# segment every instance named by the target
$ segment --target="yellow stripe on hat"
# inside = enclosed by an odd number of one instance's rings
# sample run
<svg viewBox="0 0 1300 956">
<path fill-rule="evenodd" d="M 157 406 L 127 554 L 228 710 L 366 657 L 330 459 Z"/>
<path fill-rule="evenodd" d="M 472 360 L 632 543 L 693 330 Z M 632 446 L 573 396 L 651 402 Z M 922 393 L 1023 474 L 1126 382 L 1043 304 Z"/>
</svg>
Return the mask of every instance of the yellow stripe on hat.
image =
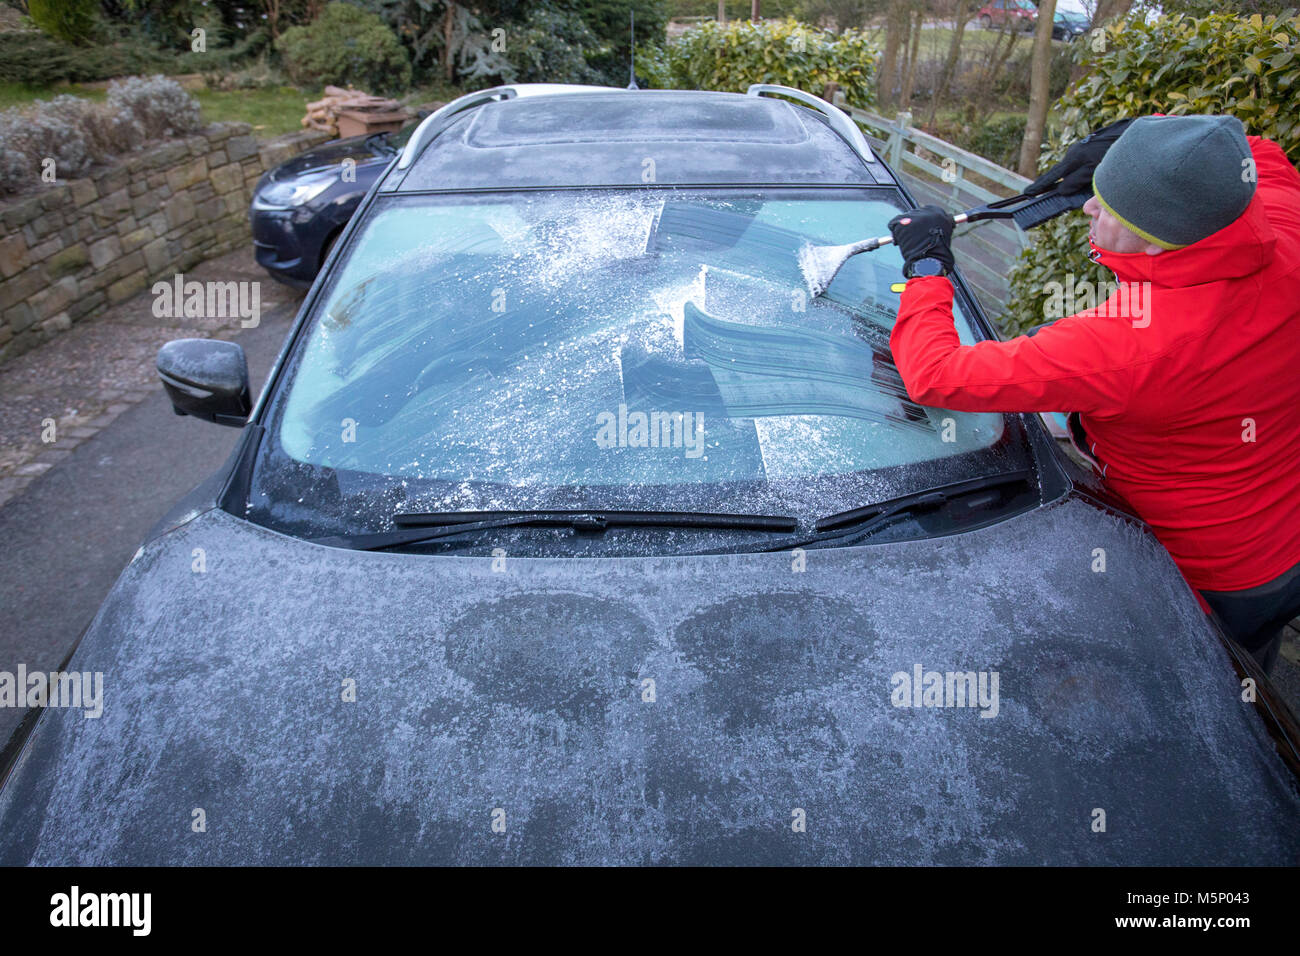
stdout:
<svg viewBox="0 0 1300 956">
<path fill-rule="evenodd" d="M 1147 241 L 1154 244 L 1167 251 L 1172 251 L 1185 248 L 1187 244 L 1174 244 L 1159 238 L 1133 224 L 1117 213 L 1098 191 L 1094 172 L 1093 185 L 1094 195 L 1107 212 L 1124 226 L 1131 231 Z"/>
</svg>

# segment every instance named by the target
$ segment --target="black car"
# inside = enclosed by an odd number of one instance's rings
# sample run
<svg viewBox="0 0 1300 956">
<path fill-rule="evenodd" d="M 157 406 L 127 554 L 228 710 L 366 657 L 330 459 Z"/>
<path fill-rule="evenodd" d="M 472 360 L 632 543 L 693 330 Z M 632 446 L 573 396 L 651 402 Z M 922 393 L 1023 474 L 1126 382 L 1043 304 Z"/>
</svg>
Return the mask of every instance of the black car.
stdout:
<svg viewBox="0 0 1300 956">
<path fill-rule="evenodd" d="M 1082 11 L 1062 10 L 1057 9 L 1053 16 L 1052 39 L 1070 42 L 1087 32 L 1091 25 L 1088 15 Z"/>
<path fill-rule="evenodd" d="M 418 124 L 413 123 L 396 132 L 384 132 L 332 141 L 301 153 L 264 174 L 255 187 L 249 211 L 256 260 L 271 276 L 301 289 L 310 286 L 336 240 L 368 190 L 403 147 Z"/>
<path fill-rule="evenodd" d="M 162 519 L 122 574 L 64 669 L 104 676 L 101 716 L 56 706 L 32 712 L 0 764 L 0 864 L 493 863 L 1295 864 L 1300 857 L 1295 724 L 1251 658 L 1218 632 L 1152 533 L 1055 445 L 1036 416 L 962 413 L 910 402 L 887 348 L 899 301 L 901 259 L 893 245 L 850 260 L 824 295 L 809 301 L 797 262 L 804 242 L 837 244 L 876 234 L 914 201 L 844 113 L 799 90 L 757 85 L 746 94 L 518 86 L 473 93 L 426 119 L 367 195 L 307 297 L 258 401 L 251 402 L 244 354 L 235 343 L 180 339 L 159 353 L 162 380 L 179 411 L 243 429 L 231 460 Z M 993 329 L 957 272 L 955 331 L 967 343 L 992 338 Z"/>
</svg>

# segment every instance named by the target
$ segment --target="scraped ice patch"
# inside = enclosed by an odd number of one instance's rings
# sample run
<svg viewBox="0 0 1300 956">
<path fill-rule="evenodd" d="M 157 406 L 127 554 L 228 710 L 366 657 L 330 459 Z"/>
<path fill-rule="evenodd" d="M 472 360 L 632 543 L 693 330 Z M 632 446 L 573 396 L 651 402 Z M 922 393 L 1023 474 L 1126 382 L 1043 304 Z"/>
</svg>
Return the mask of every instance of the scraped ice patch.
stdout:
<svg viewBox="0 0 1300 956">
<path fill-rule="evenodd" d="M 754 420 L 766 475 L 770 478 L 800 478 L 810 475 L 844 473 L 880 467 L 881 460 L 876 451 L 896 434 L 896 429 L 879 423 L 824 415 L 762 416 Z"/>
<path fill-rule="evenodd" d="M 661 287 L 650 294 L 660 313 L 671 319 L 671 330 L 678 350 L 684 349 L 684 304 L 689 301 L 703 310 L 705 308 L 707 279 L 710 271 L 708 265 L 701 265 L 699 272 L 691 282 Z"/>
<path fill-rule="evenodd" d="M 850 246 L 827 246 L 805 243 L 800 249 L 798 255 L 799 267 L 810 296 L 815 297 L 825 291 L 847 257 L 846 253 Z"/>
</svg>

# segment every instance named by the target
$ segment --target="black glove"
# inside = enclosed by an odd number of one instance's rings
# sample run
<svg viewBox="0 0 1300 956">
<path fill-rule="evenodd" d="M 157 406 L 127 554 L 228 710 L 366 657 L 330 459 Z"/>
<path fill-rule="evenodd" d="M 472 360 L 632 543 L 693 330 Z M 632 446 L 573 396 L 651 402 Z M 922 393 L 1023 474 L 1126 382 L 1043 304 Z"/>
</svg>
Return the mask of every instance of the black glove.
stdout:
<svg viewBox="0 0 1300 956">
<path fill-rule="evenodd" d="M 911 264 L 926 257 L 938 259 L 950 273 L 954 267 L 954 260 L 950 242 L 954 227 L 953 216 L 936 205 L 926 205 L 895 217 L 887 224 L 904 260 L 904 274 L 906 275 Z"/>
<path fill-rule="evenodd" d="M 1134 120 L 1125 119 L 1096 130 L 1083 139 L 1069 147 L 1062 161 L 1054 165 L 1025 188 L 1024 192 L 1031 195 L 1037 195 L 1059 187 L 1060 195 L 1069 195 L 1091 190 L 1093 174 L 1110 146 L 1116 141 Z"/>
</svg>

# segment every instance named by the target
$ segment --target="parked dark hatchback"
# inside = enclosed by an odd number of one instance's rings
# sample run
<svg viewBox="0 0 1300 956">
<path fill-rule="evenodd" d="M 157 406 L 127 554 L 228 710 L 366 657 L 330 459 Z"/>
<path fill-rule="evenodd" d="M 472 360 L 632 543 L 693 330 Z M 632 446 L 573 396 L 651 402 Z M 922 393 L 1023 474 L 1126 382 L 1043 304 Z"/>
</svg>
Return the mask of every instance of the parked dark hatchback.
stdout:
<svg viewBox="0 0 1300 956">
<path fill-rule="evenodd" d="M 1088 15 L 1080 11 L 1065 11 L 1057 9 L 1054 14 L 1053 21 L 1052 38 L 1065 41 L 1071 42 L 1089 31 L 1091 24 Z"/>
<path fill-rule="evenodd" d="M 384 132 L 329 142 L 301 153 L 264 174 L 255 187 L 249 211 L 256 260 L 272 277 L 304 289 L 312 283 L 335 241 L 365 195 L 406 142 L 418 124 L 412 124 L 395 133 Z"/>
<path fill-rule="evenodd" d="M 844 113 L 795 89 L 752 87 L 750 95 L 523 86 L 474 93 L 428 118 L 365 198 L 310 292 L 260 398 L 251 404 L 242 352 L 230 343 L 186 339 L 164 347 L 158 365 L 178 410 L 243 427 L 232 459 L 163 519 L 122 574 L 67 666 L 105 676 L 102 717 L 58 707 L 34 713 L 7 751 L 0 794 L 0 864 L 491 863 L 1295 864 L 1300 856 L 1294 725 L 1251 659 L 1218 634 L 1152 533 L 1059 451 L 1035 416 L 960 413 L 911 403 L 888 353 L 902 263 L 892 245 L 848 262 L 825 296 L 808 301 L 797 264 L 800 246 L 878 235 L 912 200 Z M 991 327 L 957 273 L 956 332 L 967 343 L 992 337 Z"/>
</svg>

